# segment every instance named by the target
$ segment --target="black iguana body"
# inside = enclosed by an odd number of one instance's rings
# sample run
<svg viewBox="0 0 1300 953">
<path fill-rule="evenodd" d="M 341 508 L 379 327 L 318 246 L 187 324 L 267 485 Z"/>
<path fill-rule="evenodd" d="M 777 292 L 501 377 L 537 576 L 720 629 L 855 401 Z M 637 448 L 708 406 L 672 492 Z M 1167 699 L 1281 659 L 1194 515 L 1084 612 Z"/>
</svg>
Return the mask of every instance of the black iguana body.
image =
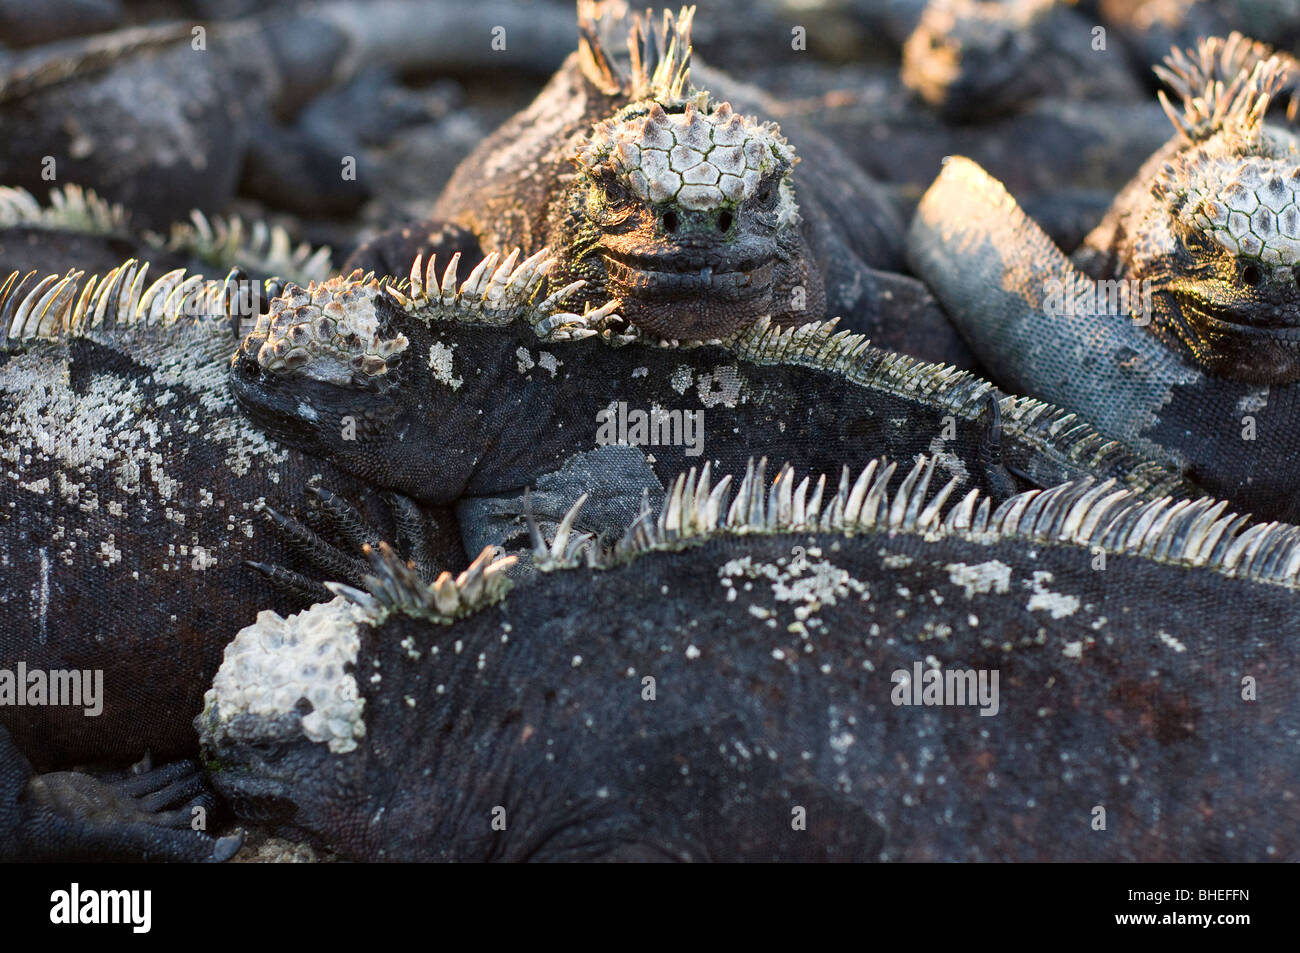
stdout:
<svg viewBox="0 0 1300 953">
<path fill-rule="evenodd" d="M 194 744 L 184 724 L 237 621 L 270 604 L 273 591 L 242 561 L 292 558 L 259 510 L 260 502 L 297 502 L 309 482 L 338 480 L 337 491 L 362 503 L 361 487 L 334 468 L 272 441 L 243 419 L 225 386 L 225 367 L 238 336 L 225 302 L 204 296 L 230 292 L 223 282 L 173 274 L 150 286 L 142 268 L 130 262 L 98 283 L 83 276 L 45 282 L 30 294 L 6 293 L 0 315 L 10 336 L 0 358 L 1 560 L 5 568 L 0 613 L 0 667 L 12 672 L 21 661 L 31 670 L 102 670 L 102 713 L 87 718 L 79 707 L 3 705 L 0 717 L 38 768 L 78 762 L 122 762 L 150 749 L 162 758 L 184 753 Z M 378 519 L 377 497 L 367 509 Z"/>
<path fill-rule="evenodd" d="M 765 319 L 724 344 L 671 348 L 637 334 L 621 335 L 607 327 L 608 309 L 531 324 L 499 308 L 496 318 L 458 319 L 445 313 L 442 289 L 456 286 L 454 260 L 439 281 L 434 264 L 416 266 L 400 290 L 353 276 L 302 289 L 291 285 L 243 343 L 231 369 L 231 388 L 252 420 L 280 440 L 332 461 L 361 479 L 426 504 L 457 503 L 465 524 L 482 524 L 482 506 L 494 499 L 512 500 L 518 516 L 521 493 L 547 479 L 557 510 L 537 512 L 556 521 L 602 467 L 591 458 L 606 461 L 606 490 L 593 493 L 593 503 L 622 498 L 621 517 L 585 525 L 593 532 L 618 535 L 638 510 L 643 488 L 657 496 L 680 469 L 708 461 L 719 471 L 735 470 L 758 451 L 818 471 L 888 453 L 901 460 L 933 452 L 959 484 L 1015 492 L 993 482 L 1004 464 L 1042 487 L 1082 476 L 1119 477 L 1140 491 L 1190 491 L 1166 469 L 1095 435 L 1045 404 L 1000 395 L 973 374 L 872 348 L 863 338 L 820 323 L 781 330 Z M 540 256 L 516 266 L 514 255 L 499 265 L 494 255 L 466 281 L 488 302 L 509 283 L 500 272 L 540 270 Z M 354 331 L 377 342 L 370 351 L 388 356 L 360 369 L 358 353 L 330 343 Z M 1000 404 L 1001 462 L 981 451 L 991 424 L 986 409 L 991 396 Z M 462 526 L 467 553 L 499 540 Z"/>
<path fill-rule="evenodd" d="M 551 278 L 560 284 L 583 279 L 575 303 L 617 301 L 620 316 L 645 331 L 666 339 L 711 339 L 727 336 L 766 314 L 782 327 L 837 316 L 882 346 L 936 360 L 967 362 L 968 356 L 919 282 L 895 273 L 901 263 L 902 221 L 884 192 L 829 142 L 791 121 L 784 132 L 758 118 L 773 113 L 762 93 L 691 61 L 690 35 L 693 7 L 659 25 L 612 23 L 598 4 L 581 3 L 579 46 L 533 103 L 486 140 L 459 166 L 433 210 L 433 221 L 392 230 L 356 252 L 345 266 L 402 276 L 416 254 L 478 258 L 482 253 L 550 247 L 558 259 Z M 627 37 L 632 62 L 620 62 L 613 36 L 620 28 Z"/>
<path fill-rule="evenodd" d="M 1017 392 L 1033 394 L 1078 412 L 1106 432 L 1178 463 L 1195 482 L 1266 519 L 1300 520 L 1300 498 L 1292 472 L 1300 447 L 1300 318 L 1294 274 L 1300 225 L 1294 202 L 1300 177 L 1300 142 L 1290 128 L 1265 117 L 1272 96 L 1286 81 L 1292 63 L 1238 37 L 1208 40 L 1190 57 L 1174 57 L 1168 75 L 1186 101 L 1178 137 L 1149 161 L 1081 251 L 1073 265 L 1022 212 L 1004 189 L 968 160 L 952 159 L 920 205 L 909 235 L 909 259 L 949 310 L 996 382 Z"/>
<path fill-rule="evenodd" d="M 1152 500 L 1090 481 L 1027 493 L 993 509 L 974 491 L 955 504 L 924 459 L 892 490 L 893 465 L 873 462 L 856 484 L 846 467 L 838 489 L 784 468 L 771 486 L 752 464 L 732 501 L 727 483 L 692 472 L 611 562 L 536 575 L 509 591 L 504 563 L 485 553 L 466 574 L 425 585 L 388 552 L 375 558 L 369 594 L 334 586 L 339 598 L 286 620 L 267 612 L 232 641 L 198 724 L 217 788 L 242 815 L 362 860 L 1292 860 L 1300 855 L 1300 762 L 1295 651 L 1300 528 L 1244 526 L 1221 502 Z M 927 669 L 997 672 L 999 696 L 961 707 L 899 706 Z M 571 546 L 559 538 L 543 556 L 556 559 Z"/>
</svg>

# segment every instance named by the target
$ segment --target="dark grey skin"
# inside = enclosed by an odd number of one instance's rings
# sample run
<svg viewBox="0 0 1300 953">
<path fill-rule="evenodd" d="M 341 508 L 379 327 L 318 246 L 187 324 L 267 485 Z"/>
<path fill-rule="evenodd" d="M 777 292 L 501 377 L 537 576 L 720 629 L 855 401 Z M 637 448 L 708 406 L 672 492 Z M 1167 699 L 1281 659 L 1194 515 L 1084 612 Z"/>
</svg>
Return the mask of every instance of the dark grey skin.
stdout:
<svg viewBox="0 0 1300 953">
<path fill-rule="evenodd" d="M 399 308 L 377 287 L 370 292 L 385 335 L 403 334 L 410 344 L 392 369 L 364 386 L 330 383 L 298 373 L 266 370 L 257 361 L 267 332 L 249 334 L 231 365 L 230 386 L 250 420 L 283 442 L 328 460 L 371 485 L 395 491 L 422 504 L 456 504 L 462 510 L 473 501 L 498 497 L 516 500 L 539 480 L 572 468 L 598 448 L 602 410 L 612 407 L 702 414 L 699 456 L 684 441 L 626 448 L 623 453 L 643 463 L 607 476 L 635 506 L 643 486 L 657 499 L 668 481 L 686 467 L 711 462 L 715 470 L 732 471 L 757 454 L 792 460 L 816 470 L 863 462 L 884 450 L 904 461 L 919 453 L 944 452 L 942 467 L 968 486 L 1006 490 L 1020 480 L 1044 486 L 1087 475 L 1117 477 L 1148 492 L 1192 491 L 1159 463 L 1095 440 L 1088 429 L 1057 417 L 1052 409 L 999 396 L 977 377 L 867 347 L 861 340 L 835 345 L 822 330 L 804 344 L 775 344 L 777 331 L 755 331 L 731 344 L 671 350 L 641 341 L 612 348 L 598 336 L 574 341 L 543 342 L 523 320 L 505 326 L 452 321 L 425 322 Z M 560 510 L 538 514 L 557 521 L 588 477 L 582 476 L 554 501 Z M 604 535 L 621 533 L 627 519 L 615 523 L 582 522 L 579 527 Z M 433 369 L 427 354 L 450 355 L 450 365 Z M 997 422 L 990 417 L 989 395 L 1000 401 Z M 465 536 L 467 548 L 477 552 L 485 541 Z M 558 362 L 548 372 L 543 354 Z"/>
<path fill-rule="evenodd" d="M 977 538 L 960 529 L 937 537 L 903 529 L 732 534 L 688 541 L 605 568 L 565 570 L 533 577 L 487 608 L 448 624 L 394 610 L 381 624 L 360 623 L 356 666 L 366 729 L 355 750 L 338 754 L 302 735 L 301 710 L 273 719 L 225 713 L 217 696 L 197 722 L 218 791 L 245 817 L 358 860 L 515 861 L 665 860 L 1146 861 L 1293 860 L 1300 855 L 1296 718 L 1295 584 L 1277 585 L 1113 551 L 1135 523 L 1120 517 L 1103 571 L 1091 547 L 1051 539 L 1085 486 L 1025 514 L 1020 529 Z M 999 712 L 984 718 L 975 708 L 895 705 L 893 675 L 929 658 L 944 668 L 998 671 Z M 1001 566 L 1000 584 L 967 571 Z M 1183 522 L 1158 539 L 1187 538 L 1190 517 Z M 1258 701 L 1242 698 L 1247 676 L 1259 686 Z M 376 563 L 391 594 L 395 576 Z M 1279 541 L 1294 551 L 1294 529 Z"/>
<path fill-rule="evenodd" d="M 794 147 L 799 165 L 772 170 L 761 192 L 732 208 L 695 212 L 673 199 L 660 202 L 638 199 L 614 178 L 592 176 L 574 164 L 595 123 L 618 115 L 636 116 L 649 110 L 652 99 L 634 99 L 627 84 L 610 93 L 616 80 L 583 67 L 581 52 L 572 54 L 530 106 L 485 140 L 459 167 L 437 201 L 430 221 L 393 229 L 358 249 L 343 266 L 403 277 L 418 253 L 444 260 L 458 250 L 470 262 L 489 252 L 550 247 L 559 259 L 551 275 L 556 288 L 578 278 L 587 282 L 572 303 L 620 301 L 619 314 L 639 328 L 666 339 L 710 339 L 726 337 L 766 313 L 785 327 L 840 315 L 846 327 L 867 334 L 879 345 L 928 359 L 971 366 L 969 355 L 921 284 L 900 273 L 903 223 L 886 192 L 830 142 L 794 121 L 782 121 L 782 133 Z M 688 59 L 692 86 L 709 92 L 709 114 L 726 102 L 738 113 L 765 120 L 774 110 L 762 92 Z M 798 223 L 774 227 L 770 217 L 784 178 L 792 185 L 800 214 Z M 654 101 L 671 114 L 684 112 L 682 98 L 656 94 Z M 583 45 L 613 59 L 620 49 L 591 43 L 584 34 Z M 595 32 L 587 20 L 580 28 Z"/>
<path fill-rule="evenodd" d="M 1299 429 L 1300 323 L 1291 271 L 1245 255 L 1229 255 L 1207 230 L 1189 224 L 1181 192 L 1200 163 L 1248 163 L 1274 153 L 1285 169 L 1292 132 L 1269 121 L 1252 126 L 1242 118 L 1243 106 L 1218 126 L 1181 119 L 1188 129 L 1152 159 L 1118 198 L 1107 218 L 1071 262 L 1022 211 L 1003 187 L 967 159 L 953 159 L 921 202 L 909 234 L 909 261 L 936 293 L 1000 387 L 1036 395 L 1076 411 L 1106 433 L 1174 461 L 1196 483 L 1265 519 L 1300 520 L 1300 498 L 1293 475 Z M 1096 291 L 1093 279 L 1130 282 L 1150 292 L 1150 307 L 1111 310 L 1105 289 L 1067 315 L 1049 299 L 1052 287 Z M 1258 58 L 1239 45 L 1236 56 L 1218 46 L 1210 51 L 1249 68 Z"/>
<path fill-rule="evenodd" d="M 230 637 L 262 609 L 298 605 L 244 561 L 301 566 L 296 546 L 277 530 L 270 514 L 295 514 L 310 527 L 337 493 L 379 528 L 392 515 L 384 498 L 325 462 L 270 441 L 244 420 L 225 386 L 225 369 L 238 338 L 228 316 L 197 316 L 165 325 L 132 324 L 128 311 L 108 308 L 105 325 L 96 329 L 0 342 L 0 448 L 5 457 L 0 496 L 0 670 L 102 672 L 102 695 L 86 704 L 0 705 L 0 850 L 9 858 L 89 857 L 199 859 L 228 851 L 190 831 L 190 817 L 171 814 L 202 792 L 194 767 L 137 779 L 124 788 L 65 770 L 80 765 L 122 765 L 150 752 L 161 762 L 196 754 L 196 739 L 189 727 Z M 464 563 L 457 538 L 445 550 L 429 543 L 439 562 Z M 3 297 L 0 323 L 9 328 L 20 295 Z M 309 490 L 324 483 L 332 492 L 315 498 Z"/>
<path fill-rule="evenodd" d="M 6 729 L 0 725 L 0 861 L 156 861 L 221 862 L 233 856 L 243 840 L 239 833 L 215 839 L 190 826 L 202 816 L 204 825 L 219 818 L 217 802 L 204 783 L 197 764 L 187 761 L 155 769 L 145 763 L 117 776 L 96 776 L 82 771 L 61 771 L 37 775 L 14 744 Z"/>
</svg>

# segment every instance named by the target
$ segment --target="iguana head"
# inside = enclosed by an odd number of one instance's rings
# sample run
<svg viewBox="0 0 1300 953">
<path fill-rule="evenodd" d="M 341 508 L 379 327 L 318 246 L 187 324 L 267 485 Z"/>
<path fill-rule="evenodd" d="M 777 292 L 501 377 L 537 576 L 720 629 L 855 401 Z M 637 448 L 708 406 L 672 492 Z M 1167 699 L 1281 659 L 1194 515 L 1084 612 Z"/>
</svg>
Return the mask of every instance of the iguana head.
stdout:
<svg viewBox="0 0 1300 953">
<path fill-rule="evenodd" d="M 821 277 L 802 236 L 793 175 L 798 158 L 775 124 L 743 115 L 690 85 L 690 13 L 689 7 L 675 18 L 668 13 L 658 31 L 637 17 L 629 30 L 630 65 L 619 65 L 598 41 L 593 20 L 584 20 L 580 59 L 586 79 L 620 105 L 615 113 L 594 124 L 571 155 L 576 174 L 550 208 L 550 242 L 558 258 L 552 277 L 560 281 L 585 280 L 584 297 L 619 301 L 619 314 L 645 331 L 670 339 L 719 339 L 768 314 L 779 323 L 802 323 L 822 317 L 824 294 Z"/>
<path fill-rule="evenodd" d="M 330 460 L 359 478 L 421 500 L 440 503 L 458 497 L 496 428 L 527 429 L 519 418 L 523 398 L 506 400 L 502 380 L 517 377 L 519 342 L 560 342 L 597 333 L 572 328 L 585 320 L 558 307 L 575 289 L 568 287 L 540 302 L 533 299 L 550 261 L 545 249 L 531 257 L 490 255 L 459 281 L 457 255 L 437 275 L 433 263 L 416 262 L 409 279 L 394 283 L 358 273 L 302 287 L 289 283 L 234 354 L 228 384 L 243 410 L 256 425 L 289 445 Z"/>
<path fill-rule="evenodd" d="M 1300 380 L 1300 185 L 1300 140 L 1285 125 L 1264 119 L 1271 99 L 1286 81 L 1291 61 L 1276 56 L 1263 58 L 1264 49 L 1234 34 L 1233 38 L 1205 40 L 1191 58 L 1176 54 L 1163 74 L 1184 96 L 1184 112 L 1179 116 L 1166 106 L 1186 141 L 1158 171 L 1144 210 L 1133 218 L 1124 276 L 1147 283 L 1155 306 L 1154 332 L 1216 375 L 1260 383 L 1284 383 Z"/>
<path fill-rule="evenodd" d="M 1040 94 L 1042 85 L 1034 82 L 1034 66 L 1041 55 L 1036 32 L 1055 5 L 1055 0 L 1019 0 L 1012 2 L 981 0 L 937 0 L 927 4 L 918 24 L 904 45 L 901 78 L 904 84 L 948 119 L 975 119 L 1000 113 Z"/>
</svg>

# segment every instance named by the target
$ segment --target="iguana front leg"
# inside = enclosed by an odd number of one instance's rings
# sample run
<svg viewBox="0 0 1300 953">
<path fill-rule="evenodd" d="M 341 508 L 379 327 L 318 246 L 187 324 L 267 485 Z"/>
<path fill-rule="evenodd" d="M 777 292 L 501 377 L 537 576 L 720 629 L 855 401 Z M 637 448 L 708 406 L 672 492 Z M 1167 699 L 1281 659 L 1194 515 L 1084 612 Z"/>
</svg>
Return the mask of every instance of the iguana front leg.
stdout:
<svg viewBox="0 0 1300 953">
<path fill-rule="evenodd" d="M 215 838 L 191 827 L 196 818 L 210 816 L 216 804 L 194 762 L 180 762 L 153 769 L 146 760 L 120 778 L 102 778 L 78 771 L 62 771 L 36 775 L 5 729 L 0 726 L 0 860 L 45 861 L 127 860 L 208 861 L 220 862 L 229 859 L 242 845 L 242 834 Z"/>
</svg>

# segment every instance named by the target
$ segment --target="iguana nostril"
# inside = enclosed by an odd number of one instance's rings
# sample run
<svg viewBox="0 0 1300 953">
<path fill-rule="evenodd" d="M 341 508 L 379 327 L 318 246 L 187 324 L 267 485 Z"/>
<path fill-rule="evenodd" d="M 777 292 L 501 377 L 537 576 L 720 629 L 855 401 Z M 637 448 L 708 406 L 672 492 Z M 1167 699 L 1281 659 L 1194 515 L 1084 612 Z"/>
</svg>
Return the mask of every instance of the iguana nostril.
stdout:
<svg viewBox="0 0 1300 953">
<path fill-rule="evenodd" d="M 663 225 L 666 231 L 673 234 L 678 228 L 678 218 L 675 212 L 669 211 L 663 215 Z"/>
<path fill-rule="evenodd" d="M 1242 279 L 1247 285 L 1254 286 L 1260 283 L 1261 278 L 1259 270 L 1255 265 L 1246 265 L 1242 270 Z"/>
<path fill-rule="evenodd" d="M 731 228 L 733 220 L 732 213 L 728 210 L 723 210 L 719 216 L 717 224 L 720 232 L 724 234 L 728 232 Z"/>
</svg>

